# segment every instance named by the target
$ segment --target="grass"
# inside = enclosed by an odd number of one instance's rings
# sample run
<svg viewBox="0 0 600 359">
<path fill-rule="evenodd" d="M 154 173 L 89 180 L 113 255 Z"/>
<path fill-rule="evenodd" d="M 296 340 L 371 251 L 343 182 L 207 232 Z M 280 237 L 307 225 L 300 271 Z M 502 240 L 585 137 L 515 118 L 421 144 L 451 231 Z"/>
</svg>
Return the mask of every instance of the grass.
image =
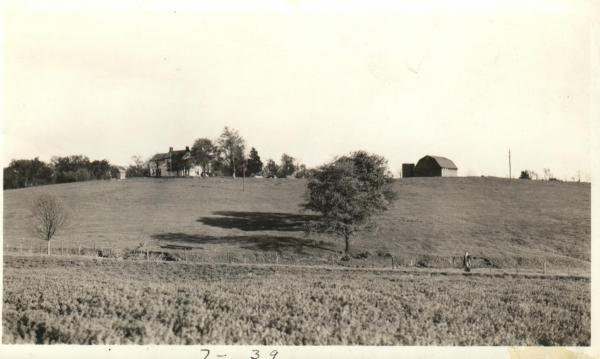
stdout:
<svg viewBox="0 0 600 359">
<path fill-rule="evenodd" d="M 500 277 L 459 275 L 413 275 L 401 272 L 307 267 L 224 265 L 204 265 L 180 263 L 123 261 L 83 258 L 18 256 L 6 255 L 4 261 L 3 343 L 153 344 L 266 344 L 457 345 L 590 345 L 590 284 L 587 278 Z"/>
<path fill-rule="evenodd" d="M 265 253 L 277 252 L 281 258 L 294 258 L 315 263 L 323 263 L 336 256 L 343 247 L 342 241 L 325 236 L 306 238 L 301 229 L 311 215 L 299 212 L 305 185 L 303 180 L 246 179 L 246 191 L 241 191 L 242 181 L 225 178 L 195 179 L 144 179 L 117 181 L 99 181 L 56 185 L 4 191 L 4 247 L 38 248 L 45 243 L 32 237 L 27 230 L 28 205 L 40 194 L 48 193 L 58 196 L 66 203 L 72 213 L 72 226 L 56 237 L 55 247 L 133 248 L 143 241 L 153 248 L 191 248 L 191 253 L 205 257 L 231 255 L 241 258 L 252 258 Z M 495 178 L 409 178 L 394 182 L 400 197 L 393 208 L 379 219 L 378 230 L 356 237 L 350 246 L 355 253 L 369 252 L 369 258 L 351 261 L 358 264 L 390 260 L 385 256 L 394 255 L 404 264 L 442 267 L 456 265 L 466 249 L 475 257 L 475 265 L 507 268 L 519 266 L 541 268 L 545 259 L 549 268 L 573 268 L 589 273 L 591 237 L 590 184 L 515 180 L 511 181 Z"/>
</svg>

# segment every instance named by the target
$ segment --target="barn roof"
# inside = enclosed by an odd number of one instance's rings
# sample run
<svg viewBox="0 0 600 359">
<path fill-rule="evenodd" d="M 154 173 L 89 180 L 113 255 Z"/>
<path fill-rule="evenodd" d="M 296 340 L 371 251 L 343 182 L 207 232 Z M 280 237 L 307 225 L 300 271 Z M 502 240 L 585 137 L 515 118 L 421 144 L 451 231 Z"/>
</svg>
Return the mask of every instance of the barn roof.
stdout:
<svg viewBox="0 0 600 359">
<path fill-rule="evenodd" d="M 434 159 L 438 164 L 441 168 L 452 169 L 457 169 L 456 165 L 453 162 L 453 161 L 447 158 L 439 156 L 433 156 L 429 155 L 425 157 L 430 157 Z"/>
</svg>

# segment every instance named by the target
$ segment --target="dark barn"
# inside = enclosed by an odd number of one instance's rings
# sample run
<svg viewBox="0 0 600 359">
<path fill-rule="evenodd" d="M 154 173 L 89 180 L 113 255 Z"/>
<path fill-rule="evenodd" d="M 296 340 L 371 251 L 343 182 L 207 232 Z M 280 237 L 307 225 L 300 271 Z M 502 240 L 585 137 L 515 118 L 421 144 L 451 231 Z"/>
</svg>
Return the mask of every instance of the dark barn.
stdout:
<svg viewBox="0 0 600 359">
<path fill-rule="evenodd" d="M 427 155 L 419 160 L 416 165 L 414 169 L 414 176 L 419 177 L 453 177 L 457 176 L 457 167 L 451 160 L 444 157 L 438 156 L 431 156 Z"/>
</svg>

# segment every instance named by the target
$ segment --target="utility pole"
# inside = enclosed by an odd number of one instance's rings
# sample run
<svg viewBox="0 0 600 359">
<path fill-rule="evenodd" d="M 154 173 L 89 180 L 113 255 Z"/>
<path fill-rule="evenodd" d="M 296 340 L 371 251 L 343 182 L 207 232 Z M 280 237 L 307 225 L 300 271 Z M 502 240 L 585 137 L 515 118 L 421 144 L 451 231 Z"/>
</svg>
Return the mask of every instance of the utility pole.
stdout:
<svg viewBox="0 0 600 359">
<path fill-rule="evenodd" d="M 511 166 L 511 155 L 510 148 L 508 152 L 509 169 L 509 179 L 512 179 Z"/>
<path fill-rule="evenodd" d="M 247 160 L 244 160 L 243 163 L 243 183 L 242 181 L 243 185 L 243 193 L 245 190 L 245 174 L 247 162 Z"/>
</svg>

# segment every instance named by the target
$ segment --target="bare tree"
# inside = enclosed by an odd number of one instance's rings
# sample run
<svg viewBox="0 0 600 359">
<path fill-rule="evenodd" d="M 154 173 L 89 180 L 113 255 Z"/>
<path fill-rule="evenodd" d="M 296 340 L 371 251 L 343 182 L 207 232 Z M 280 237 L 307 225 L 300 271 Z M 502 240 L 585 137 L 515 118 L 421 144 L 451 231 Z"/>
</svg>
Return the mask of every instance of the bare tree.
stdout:
<svg viewBox="0 0 600 359">
<path fill-rule="evenodd" d="M 68 212 L 61 202 L 56 198 L 50 195 L 42 195 L 37 198 L 31 210 L 31 228 L 34 234 L 48 242 L 47 247 L 47 252 L 50 256 L 50 241 L 57 231 L 61 230 L 67 225 L 68 217 Z"/>
</svg>

